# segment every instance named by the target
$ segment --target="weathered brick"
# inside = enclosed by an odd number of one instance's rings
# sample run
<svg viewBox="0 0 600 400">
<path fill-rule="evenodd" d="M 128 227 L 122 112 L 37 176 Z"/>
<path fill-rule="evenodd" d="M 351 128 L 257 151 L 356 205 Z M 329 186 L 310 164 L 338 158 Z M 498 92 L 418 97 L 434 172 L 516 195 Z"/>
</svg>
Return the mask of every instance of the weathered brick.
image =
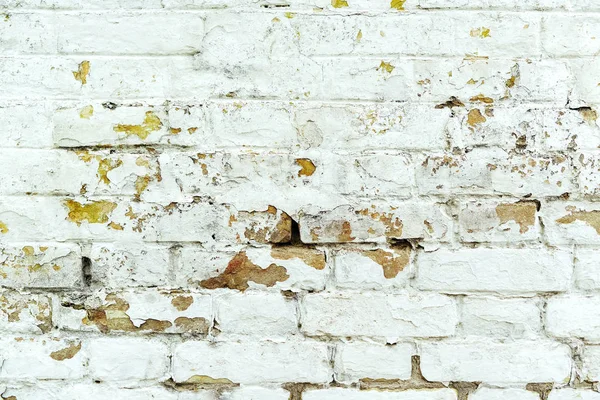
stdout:
<svg viewBox="0 0 600 400">
<path fill-rule="evenodd" d="M 392 346 L 357 342 L 338 345 L 336 350 L 335 369 L 334 368 L 336 381 L 346 383 L 356 383 L 363 379 L 410 379 L 412 367 L 411 359 L 412 355 L 416 353 L 413 345 L 404 343 L 399 343 Z"/>
<path fill-rule="evenodd" d="M 600 287 L 600 269 L 598 263 L 600 253 L 597 249 L 581 248 L 577 248 L 574 265 L 574 278 L 575 284 L 579 289 L 588 290 L 593 290 Z"/>
<path fill-rule="evenodd" d="M 475 381 L 495 383 L 560 382 L 565 383 L 569 380 L 571 369 L 571 354 L 569 346 L 549 341 L 514 341 L 507 343 L 480 340 L 458 341 L 450 341 L 421 344 L 421 368 L 424 378 L 431 381 Z"/>
<path fill-rule="evenodd" d="M 475 249 L 462 249 L 457 251 L 442 249 L 432 252 L 421 253 L 417 258 L 417 269 L 416 286 L 421 289 L 455 293 L 484 292 L 519 293 L 552 292 L 566 291 L 570 284 L 572 272 L 572 257 L 569 251 L 563 250 L 550 250 L 530 248 L 526 249 L 506 249 L 498 248 L 492 249 L 479 248 Z"/>
<path fill-rule="evenodd" d="M 600 204 L 591 202 L 572 202 L 555 201 L 543 203 L 540 211 L 540 215 L 545 228 L 545 233 L 550 243 L 554 245 L 567 244 L 600 244 Z"/>
<path fill-rule="evenodd" d="M 291 299 L 287 299 L 279 293 L 266 293 L 255 291 L 249 291 L 244 293 L 223 293 L 214 297 L 215 321 L 217 329 L 224 334 L 245 335 L 255 335 L 263 338 L 272 337 L 282 337 L 299 333 L 296 312 L 296 303 Z"/>
<path fill-rule="evenodd" d="M 446 296 L 434 294 L 413 294 L 349 293 L 338 293 L 308 294 L 301 300 L 301 329 L 306 335 L 315 336 L 364 336 L 385 338 L 390 342 L 403 337 L 438 337 L 449 336 L 454 333 L 457 320 L 456 306 L 453 299 Z"/>
<path fill-rule="evenodd" d="M 308 247 L 286 246 L 269 247 L 251 247 L 243 248 L 236 252 L 208 252 L 203 249 L 192 247 L 185 247 L 181 249 L 181 258 L 176 274 L 176 282 L 181 286 L 197 286 L 209 289 L 225 288 L 244 291 L 249 288 L 299 291 L 304 290 L 323 290 L 330 270 L 326 263 L 324 252 Z"/>
<path fill-rule="evenodd" d="M 176 290 L 140 289 L 117 292 L 108 292 L 101 290 L 83 299 L 79 296 L 63 296 L 60 300 L 60 305 L 54 311 L 56 322 L 59 328 L 67 330 L 100 332 L 105 333 L 122 332 L 147 334 L 152 333 L 176 333 L 207 334 L 212 324 L 212 301 L 209 295 Z"/>
<path fill-rule="evenodd" d="M 419 399 L 426 400 L 453 400 L 457 399 L 455 390 L 449 389 L 419 390 L 408 390 L 397 392 L 361 391 L 357 389 L 339 388 L 330 388 L 306 391 L 303 395 L 303 399 L 308 400 L 365 400 L 369 399 L 376 400 L 415 400 Z"/>
<path fill-rule="evenodd" d="M 25 386 L 10 388 L 6 390 L 3 394 L 6 398 L 14 397 L 20 399 L 30 400 L 43 398 L 49 400 L 77 400 L 81 398 L 83 392 L 88 400 L 101 400 L 109 397 L 115 400 L 177 400 L 179 399 L 177 394 L 161 386 L 138 388 L 118 388 L 111 384 L 81 383 L 74 383 L 66 384 L 63 382 L 39 381 L 33 386 Z"/>
<path fill-rule="evenodd" d="M 570 295 L 555 296 L 548 299 L 546 310 L 546 330 L 552 336 L 564 338 L 575 337 L 594 342 L 600 341 L 600 310 L 600 297 L 592 295 L 574 294 Z"/>
<path fill-rule="evenodd" d="M 538 239 L 540 235 L 540 227 L 537 214 L 537 203 L 532 201 L 516 201 L 508 199 L 504 201 L 493 200 L 469 201 L 461 204 L 459 214 L 459 230 L 461 240 L 467 242 L 517 242 Z"/>
<path fill-rule="evenodd" d="M 101 381 L 125 381 L 163 380 L 167 374 L 169 367 L 169 348 L 159 340 L 149 340 L 141 338 L 101 338 L 91 340 L 88 344 L 89 364 L 90 374 L 93 379 Z"/>
<path fill-rule="evenodd" d="M 0 293 L 0 331 L 12 333 L 46 333 L 52 329 L 52 304 L 50 298 L 46 295 L 40 294 L 22 293 L 10 290 L 2 290 Z"/>
<path fill-rule="evenodd" d="M 173 358 L 173 379 L 177 382 L 195 382 L 200 383 L 215 380 L 245 384 L 299 382 L 328 383 L 331 379 L 332 373 L 330 369 L 328 355 L 328 347 L 325 343 L 306 341 L 289 341 L 281 343 L 251 341 L 237 342 L 218 342 L 214 343 L 187 341 L 175 347 Z"/>
<path fill-rule="evenodd" d="M 509 398 L 513 400 L 539 400 L 539 394 L 535 393 L 535 392 L 522 389 L 510 388 L 512 389 L 498 389 L 494 388 L 480 387 L 469 395 L 470 400 L 501 400 Z"/>
<path fill-rule="evenodd" d="M 597 16 L 576 16 L 556 14 L 548 14 L 543 17 L 542 22 L 542 32 L 541 41 L 545 53 L 551 56 L 587 56 L 596 55 L 600 50 L 600 46 L 595 39 L 600 35 L 600 31 L 598 28 L 600 21 Z M 577 32 L 577 37 L 573 36 L 573 32 Z"/>
</svg>

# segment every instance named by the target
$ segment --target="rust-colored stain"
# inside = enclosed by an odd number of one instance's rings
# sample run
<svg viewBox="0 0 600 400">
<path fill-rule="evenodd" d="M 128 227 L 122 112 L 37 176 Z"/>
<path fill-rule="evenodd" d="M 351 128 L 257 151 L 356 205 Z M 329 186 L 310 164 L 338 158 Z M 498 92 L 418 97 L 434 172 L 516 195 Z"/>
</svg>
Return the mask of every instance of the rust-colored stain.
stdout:
<svg viewBox="0 0 600 400">
<path fill-rule="evenodd" d="M 89 119 L 93 116 L 94 110 L 93 106 L 91 105 L 87 105 L 89 106 L 86 106 L 80 110 L 80 118 L 85 119 Z"/>
<path fill-rule="evenodd" d="M 535 225 L 535 218 L 537 209 L 537 205 L 533 202 L 519 202 L 515 203 L 504 203 L 496 206 L 496 213 L 502 224 L 507 223 L 509 221 L 513 221 L 520 226 L 520 233 L 522 234 L 527 232 L 531 226 Z"/>
<path fill-rule="evenodd" d="M 316 167 L 312 161 L 310 159 L 306 158 L 299 158 L 294 161 L 301 167 L 301 168 L 299 172 L 298 173 L 298 177 L 307 176 L 307 177 L 313 175 L 316 169 Z"/>
<path fill-rule="evenodd" d="M 234 256 L 227 266 L 224 272 L 218 276 L 201 281 L 200 284 L 203 288 L 212 289 L 223 288 L 236 289 L 244 292 L 249 286 L 247 282 L 253 282 L 270 287 L 274 286 L 278 282 L 283 282 L 289 278 L 286 269 L 273 263 L 264 269 L 250 261 L 245 251 L 241 251 Z"/>
<path fill-rule="evenodd" d="M 467 119 L 467 123 L 472 126 L 475 126 L 479 124 L 483 123 L 487 120 L 481 113 L 479 109 L 475 108 L 469 111 Z"/>
<path fill-rule="evenodd" d="M 137 125 L 119 124 L 113 127 L 114 132 L 124 133 L 128 136 L 134 135 L 138 137 L 143 140 L 147 139 L 151 132 L 158 131 L 163 126 L 162 122 L 158 116 L 152 111 L 147 111 L 143 122 L 141 125 Z"/>
<path fill-rule="evenodd" d="M 391 74 L 395 68 L 395 66 L 391 65 L 393 64 L 383 61 L 382 60 L 377 70 L 386 71 L 386 72 Z"/>
<path fill-rule="evenodd" d="M 266 212 L 262 211 L 256 212 L 240 212 L 237 217 L 229 218 L 229 223 L 233 225 L 237 220 L 246 221 L 246 225 L 244 235 L 246 239 L 262 243 L 288 243 L 291 239 L 292 220 L 287 213 L 282 211 L 274 228 L 268 226 L 258 227 L 260 224 L 255 221 L 248 223 L 245 216 L 254 217 L 263 215 L 266 213 L 268 217 L 267 225 L 272 218 L 277 218 L 278 210 L 274 206 L 269 206 Z"/>
<path fill-rule="evenodd" d="M 471 28 L 470 35 L 472 37 L 486 38 L 490 37 L 490 28 L 481 27 L 472 29 Z"/>
<path fill-rule="evenodd" d="M 0 232 L 1 234 L 5 234 L 9 232 L 9 230 L 6 224 L 1 221 L 0 222 Z"/>
<path fill-rule="evenodd" d="M 335 8 L 340 8 L 349 7 L 349 5 L 347 1 L 345 0 L 331 0 L 331 5 Z"/>
<path fill-rule="evenodd" d="M 182 296 L 177 296 L 175 297 L 171 300 L 171 304 L 179 311 L 184 311 L 188 309 L 194 301 L 193 297 L 191 296 L 186 296 L 180 295 Z"/>
<path fill-rule="evenodd" d="M 189 333 L 200 334 L 204 334 L 208 332 L 210 326 L 208 322 L 205 318 L 199 317 L 190 318 L 186 317 L 179 317 L 175 319 L 175 326 L 183 332 Z"/>
<path fill-rule="evenodd" d="M 493 99 L 482 94 L 479 94 L 479 95 L 471 97 L 470 100 L 470 101 L 474 102 L 478 101 L 487 104 L 491 104 L 495 101 Z"/>
<path fill-rule="evenodd" d="M 67 218 L 69 221 L 77 223 L 79 226 L 83 221 L 87 221 L 89 223 L 107 223 L 110 215 L 117 206 L 117 204 L 106 200 L 93 201 L 84 205 L 74 200 L 66 200 L 64 203 L 69 210 Z"/>
<path fill-rule="evenodd" d="M 194 375 L 187 380 L 183 383 L 194 384 L 207 384 L 211 385 L 220 384 L 225 384 L 229 385 L 234 384 L 232 381 L 226 378 L 213 378 L 209 376 L 205 375 Z"/>
<path fill-rule="evenodd" d="M 411 250 L 410 246 L 404 246 L 404 247 L 390 251 L 380 249 L 364 251 L 362 254 L 373 260 L 383 268 L 384 277 L 387 279 L 395 278 L 409 263 L 410 259 Z"/>
<path fill-rule="evenodd" d="M 337 237 L 337 239 L 341 242 L 349 242 L 355 240 L 355 239 L 356 238 L 351 236 L 352 232 L 351 225 L 349 221 L 343 221 L 341 227 L 341 229 Z"/>
<path fill-rule="evenodd" d="M 277 246 L 272 248 L 271 255 L 274 259 L 285 260 L 296 258 L 301 260 L 308 265 L 318 270 L 322 270 L 325 268 L 326 262 L 324 253 L 315 249 L 303 247 L 287 246 Z"/>
<path fill-rule="evenodd" d="M 90 62 L 86 60 L 87 61 L 82 61 L 78 66 L 78 70 L 72 72 L 76 80 L 81 82 L 82 86 L 83 85 L 87 83 L 87 78 L 89 74 L 90 70 Z"/>
<path fill-rule="evenodd" d="M 391 0 L 390 7 L 394 9 L 402 11 L 403 9 L 404 11 L 404 5 L 406 1 L 407 0 Z"/>
<path fill-rule="evenodd" d="M 72 359 L 81 349 L 82 344 L 81 343 L 71 345 L 64 349 L 59 350 L 51 353 L 50 357 L 58 361 L 63 361 L 68 359 Z"/>
<path fill-rule="evenodd" d="M 591 211 L 571 211 L 571 213 L 560 218 L 556 220 L 557 223 L 562 224 L 570 224 L 578 220 L 584 222 L 595 229 L 600 236 L 600 210 L 593 210 Z"/>
<path fill-rule="evenodd" d="M 111 182 L 107 175 L 111 171 L 119 167 L 123 164 L 122 160 L 115 160 L 108 158 L 99 158 L 98 172 L 98 176 L 101 182 L 108 185 Z"/>
</svg>

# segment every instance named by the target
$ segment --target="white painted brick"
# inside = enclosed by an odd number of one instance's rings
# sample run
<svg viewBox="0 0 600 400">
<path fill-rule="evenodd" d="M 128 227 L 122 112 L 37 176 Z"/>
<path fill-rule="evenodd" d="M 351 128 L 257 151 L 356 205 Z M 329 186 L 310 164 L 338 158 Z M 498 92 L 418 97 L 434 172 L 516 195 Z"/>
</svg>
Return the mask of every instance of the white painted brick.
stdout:
<svg viewBox="0 0 600 400">
<path fill-rule="evenodd" d="M 600 303 L 600 297 L 573 294 L 573 295 L 554 296 L 548 299 L 546 311 L 546 329 L 550 335 L 557 337 L 566 337 L 583 338 L 588 341 L 596 342 L 600 341 Z"/>
<path fill-rule="evenodd" d="M 583 354 L 583 376 L 586 381 L 593 381 L 595 382 L 600 381 L 600 370 L 598 362 L 600 358 L 600 346 L 585 346 Z"/>
<path fill-rule="evenodd" d="M 161 380 L 166 376 L 169 366 L 169 348 L 159 340 L 152 340 L 137 338 L 106 338 L 104 339 L 93 339 L 88 344 L 90 374 L 93 379 L 103 381 L 128 381 Z"/>
<path fill-rule="evenodd" d="M 334 253 L 333 258 L 336 287 L 351 289 L 357 288 L 368 289 L 397 288 L 405 286 L 411 276 L 412 266 L 411 250 L 410 246 L 401 246 L 389 248 L 345 248 Z"/>
<path fill-rule="evenodd" d="M 504 337 L 513 339 L 534 338 L 540 335 L 542 330 L 541 305 L 537 299 L 481 297 L 474 297 L 468 296 L 463 299 L 461 310 L 461 325 L 463 335 L 474 335 L 486 337 Z"/>
<path fill-rule="evenodd" d="M 80 246 L 73 244 L 55 244 L 35 243 L 35 245 L 28 243 L 21 245 L 0 245 L 0 284 L 5 287 L 20 288 L 26 287 L 33 288 L 76 288 L 82 286 L 83 280 Z"/>
<path fill-rule="evenodd" d="M 2 142 L 2 147 L 44 148 L 52 146 L 52 130 L 50 106 L 46 104 L 32 103 L 20 104 L 10 103 L 0 104 L 0 119 L 3 121 L 4 127 L 1 134 Z"/>
<path fill-rule="evenodd" d="M 255 291 L 243 293 L 226 293 L 215 296 L 214 300 L 215 314 L 215 320 L 219 331 L 225 334 L 255 335 L 262 337 L 279 337 L 296 334 L 298 330 L 297 326 L 296 305 L 293 300 L 287 299 L 279 293 L 264 293 Z"/>
<path fill-rule="evenodd" d="M 500 389 L 494 388 L 480 387 L 469 395 L 469 400 L 502 400 L 506 399 L 517 400 L 539 400 L 539 394 L 535 393 L 535 392 L 522 389 L 508 388 L 510 389 Z"/>
<path fill-rule="evenodd" d="M 554 245 L 565 244 L 600 244 L 600 224 L 596 218 L 600 212 L 598 203 L 588 202 L 568 202 L 556 201 L 543 203 L 540 211 L 540 215 L 545 228 L 545 233 L 550 243 Z"/>
<path fill-rule="evenodd" d="M 579 189 L 584 196 L 594 199 L 598 198 L 600 195 L 600 189 L 597 187 L 600 181 L 597 176 L 600 169 L 600 158 L 595 154 L 585 152 L 587 153 L 579 153 L 573 157 L 573 163 L 579 171 L 578 177 L 577 177 Z"/>
<path fill-rule="evenodd" d="M 408 390 L 397 392 L 360 391 L 356 389 L 335 388 L 310 390 L 303 393 L 303 400 L 395 400 L 455 400 L 457 395 L 453 389 L 416 390 Z"/>
<path fill-rule="evenodd" d="M 31 13 L 11 13 L 3 15 L 3 24 L 0 25 L 0 36 L 2 36 L 2 41 L 3 55 L 37 53 L 55 53 L 58 36 L 58 32 L 54 23 L 54 18 L 47 14 Z"/>
<path fill-rule="evenodd" d="M 581 111 L 566 109 L 553 109 L 543 110 L 543 137 L 544 146 L 550 150 L 557 150 L 562 151 L 574 149 L 589 150 L 596 150 L 600 145 L 600 128 L 597 123 L 593 119 L 593 114 L 585 111 Z"/>
<path fill-rule="evenodd" d="M 566 291 L 570 284 L 572 272 L 572 256 L 567 250 L 523 249 L 494 249 L 478 248 L 476 249 L 464 249 L 456 251 L 443 249 L 433 252 L 420 254 L 417 258 L 417 269 L 416 286 L 421 289 L 441 291 L 451 293 L 488 292 L 511 293 L 528 293 Z"/>
<path fill-rule="evenodd" d="M 165 12 L 157 13 L 92 13 L 60 14 L 52 21 L 55 28 L 68 27 L 68 29 L 60 29 L 58 35 L 58 51 L 62 53 L 119 54 L 192 54 L 198 50 L 203 38 L 203 19 L 198 14 Z"/>
<path fill-rule="evenodd" d="M 131 242 L 127 243 L 94 244 L 90 251 L 90 257 L 92 264 L 92 283 L 98 284 L 104 287 L 154 286 L 165 286 L 168 282 L 168 272 L 170 267 L 169 254 L 169 248 L 164 246 L 143 245 Z"/>
<path fill-rule="evenodd" d="M 45 333 L 52 329 L 52 317 L 51 312 L 52 306 L 50 298 L 46 295 L 40 294 L 22 293 L 9 290 L 2 290 L 0 293 L 0 331 L 12 333 L 28 333 L 32 334 L 41 333 Z"/>
<path fill-rule="evenodd" d="M 307 207 L 300 212 L 299 222 L 301 239 L 304 243 L 365 242 L 383 243 L 390 239 L 398 239 L 421 238 L 445 241 L 450 229 L 451 222 L 440 205 L 426 202 L 403 201 L 395 202 L 391 204 L 374 201 L 369 203 L 364 201 L 350 205 L 345 205 L 329 209 L 322 209 L 318 207 Z"/>
<path fill-rule="evenodd" d="M 222 400 L 288 400 L 290 395 L 289 392 L 281 388 L 273 389 L 249 386 L 243 386 L 238 389 L 226 392 L 221 395 Z M 180 400 L 185 400 L 188 398 L 180 398 Z"/>
<path fill-rule="evenodd" d="M 15 388 L 10 388 L 2 395 L 9 396 L 13 396 L 19 399 L 28 400 L 42 399 L 53 400 L 77 400 L 81 399 L 81 395 L 85 394 L 86 399 L 93 400 L 101 400 L 109 397 L 115 400 L 178 400 L 177 394 L 163 387 L 127 388 L 121 388 L 108 384 L 82 383 L 48 382 L 37 382 L 35 386 L 26 386 Z"/>
<path fill-rule="evenodd" d="M 236 253 L 224 252 L 209 252 L 195 247 L 185 247 L 181 249 L 181 260 L 176 273 L 176 282 L 181 286 L 198 286 L 208 288 L 215 288 L 219 287 L 242 290 L 247 288 L 258 289 L 291 290 L 296 292 L 302 290 L 322 290 L 330 270 L 325 261 L 325 256 L 322 251 L 311 248 L 287 246 L 269 248 L 247 247 Z M 233 280 L 237 268 L 250 271 L 256 270 L 252 265 L 265 270 L 271 267 L 272 275 L 263 278 L 250 276 L 246 279 Z"/>
<path fill-rule="evenodd" d="M 549 400 L 595 400 L 600 399 L 600 393 L 592 390 L 565 388 L 563 389 L 555 389 L 551 391 L 548 397 Z"/>
<path fill-rule="evenodd" d="M 301 325 L 303 333 L 313 336 L 366 336 L 384 338 L 391 342 L 403 337 L 424 337 L 428 336 L 437 337 L 453 335 L 457 321 L 457 315 L 456 306 L 452 298 L 435 294 L 406 294 L 354 293 L 342 293 L 308 294 L 301 300 Z"/>
<path fill-rule="evenodd" d="M 580 100 L 589 103 L 600 103 L 600 88 L 597 76 L 595 73 L 600 66 L 600 59 L 596 58 L 589 58 L 587 59 L 574 59 L 570 60 L 570 67 L 573 72 L 574 89 L 571 97 L 575 100 Z"/>
<path fill-rule="evenodd" d="M 335 373 L 336 381 L 344 383 L 355 383 L 365 378 L 376 379 L 401 379 L 405 380 L 410 378 L 412 367 L 411 358 L 415 351 L 413 344 L 399 343 L 391 346 L 378 344 L 356 342 L 352 342 L 338 345 L 336 350 L 335 369 Z"/>
<path fill-rule="evenodd" d="M 75 380 L 83 377 L 86 373 L 86 363 L 87 359 L 85 345 L 79 339 L 57 339 L 41 337 L 15 337 L 4 337 L 0 352 L 0 358 L 3 362 L 0 372 L 0 379 L 6 379 L 12 381 L 38 379 L 68 379 Z"/>
<path fill-rule="evenodd" d="M 528 201 L 520 202 L 508 199 L 504 201 L 492 200 L 472 201 L 461 203 L 459 214 L 459 230 L 461 240 L 467 242 L 518 242 L 538 239 L 540 235 L 540 228 L 537 213 L 537 203 Z"/>
<path fill-rule="evenodd" d="M 470 340 L 468 341 L 451 341 L 421 344 L 421 368 L 424 378 L 431 381 L 478 381 L 492 383 L 512 383 L 545 382 L 551 381 L 565 383 L 569 380 L 571 369 L 571 349 L 566 345 L 548 341 L 514 341 L 505 343 L 481 340 L 481 341 Z"/>
<path fill-rule="evenodd" d="M 577 248 L 574 266 L 574 275 L 575 285 L 579 288 L 585 290 L 593 290 L 600 287 L 600 267 L 598 264 L 600 254 L 597 249 Z"/>
<path fill-rule="evenodd" d="M 250 341 L 252 342 L 230 342 L 214 343 L 189 341 L 176 346 L 173 355 L 173 379 L 177 382 L 193 381 L 195 376 L 206 376 L 216 379 L 228 379 L 234 382 L 244 384 L 300 382 L 328 383 L 331 379 L 331 374 L 328 357 L 328 349 L 325 343 L 305 341 L 289 341 L 281 343 Z"/>
<path fill-rule="evenodd" d="M 556 14 L 550 14 L 543 17 L 542 37 L 541 38 L 544 52 L 552 56 L 585 56 L 596 55 L 600 50 L 600 45 L 596 39 L 600 36 L 600 22 L 597 16 L 572 16 Z M 572 33 L 577 32 L 576 38 Z"/>
<path fill-rule="evenodd" d="M 173 290 L 161 290 L 149 288 L 144 290 L 129 290 L 113 293 L 100 290 L 83 299 L 76 297 L 63 296 L 58 307 L 54 311 L 56 323 L 61 329 L 79 331 L 87 331 L 107 333 L 113 332 L 146 333 L 177 333 L 206 334 L 212 323 L 212 300 L 210 295 Z"/>
</svg>

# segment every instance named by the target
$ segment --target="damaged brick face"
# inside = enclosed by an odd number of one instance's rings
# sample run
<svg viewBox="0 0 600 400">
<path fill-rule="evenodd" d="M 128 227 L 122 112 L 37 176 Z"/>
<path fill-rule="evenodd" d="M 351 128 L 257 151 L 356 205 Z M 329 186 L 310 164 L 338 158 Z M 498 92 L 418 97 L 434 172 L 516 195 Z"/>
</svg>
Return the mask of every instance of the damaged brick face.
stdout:
<svg viewBox="0 0 600 400">
<path fill-rule="evenodd" d="M 600 3 L 590 0 L 405 0 L 235 1 L 0 0 L 0 277 L 0 399 L 331 400 L 598 400 L 600 379 L 600 74 Z"/>
</svg>

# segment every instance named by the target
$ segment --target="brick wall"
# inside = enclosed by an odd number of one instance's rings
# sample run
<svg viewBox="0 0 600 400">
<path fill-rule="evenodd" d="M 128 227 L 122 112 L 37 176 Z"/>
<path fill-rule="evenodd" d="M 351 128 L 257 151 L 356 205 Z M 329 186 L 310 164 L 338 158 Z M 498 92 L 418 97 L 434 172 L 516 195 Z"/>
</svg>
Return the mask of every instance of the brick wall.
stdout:
<svg viewBox="0 0 600 400">
<path fill-rule="evenodd" d="M 0 0 L 0 398 L 7 400 L 259 400 L 599 400 L 596 384 L 600 377 L 600 131 L 596 109 L 600 96 L 600 1 L 589 0 Z"/>
</svg>

